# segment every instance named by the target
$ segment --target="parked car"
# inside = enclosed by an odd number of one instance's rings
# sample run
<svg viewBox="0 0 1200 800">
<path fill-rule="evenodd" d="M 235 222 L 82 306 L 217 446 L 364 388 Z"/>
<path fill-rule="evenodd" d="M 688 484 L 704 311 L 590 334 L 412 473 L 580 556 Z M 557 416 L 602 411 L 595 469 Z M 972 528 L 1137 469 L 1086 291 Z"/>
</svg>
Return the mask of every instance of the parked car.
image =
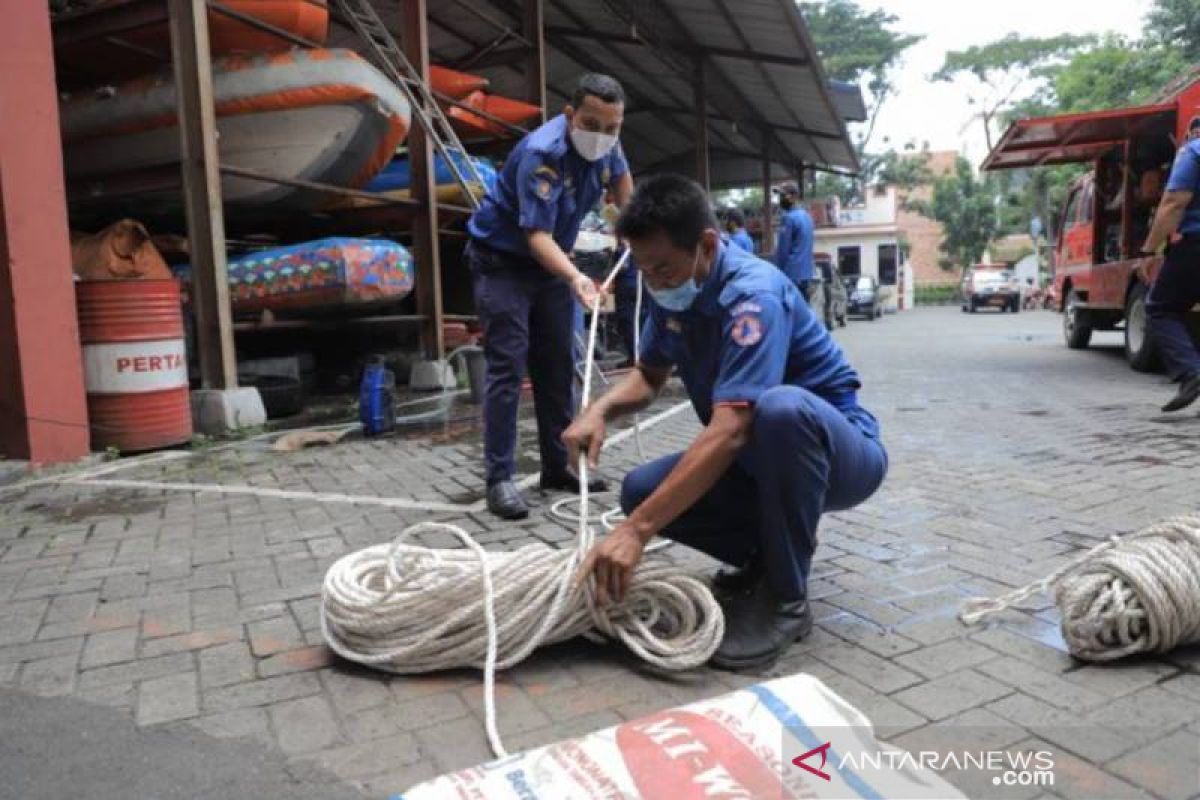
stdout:
<svg viewBox="0 0 1200 800">
<path fill-rule="evenodd" d="M 861 315 L 871 321 L 882 317 L 882 305 L 880 299 L 880 289 L 877 280 L 871 276 L 850 276 L 845 279 L 845 286 L 848 294 L 847 313 Z"/>
<path fill-rule="evenodd" d="M 1002 313 L 1006 311 L 1019 312 L 1021 308 L 1021 291 L 1019 283 L 1011 270 L 980 265 L 970 269 L 963 281 L 962 289 L 964 298 L 962 311 L 974 313 L 981 307 L 996 307 Z"/>
<path fill-rule="evenodd" d="M 816 268 L 812 274 L 812 282 L 809 286 L 809 307 L 821 318 L 831 332 L 834 325 L 846 326 L 846 313 L 847 305 L 846 284 L 842 283 L 841 274 L 826 253 L 818 253 L 812 262 Z"/>
</svg>

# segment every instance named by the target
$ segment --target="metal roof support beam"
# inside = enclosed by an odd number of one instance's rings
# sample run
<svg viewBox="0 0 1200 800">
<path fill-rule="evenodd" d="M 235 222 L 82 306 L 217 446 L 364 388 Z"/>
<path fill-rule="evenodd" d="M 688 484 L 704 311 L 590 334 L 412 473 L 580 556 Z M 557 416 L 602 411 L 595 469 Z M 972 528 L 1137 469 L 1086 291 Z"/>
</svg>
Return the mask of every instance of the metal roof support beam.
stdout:
<svg viewBox="0 0 1200 800">
<path fill-rule="evenodd" d="M 186 0 L 168 0 L 169 25 L 178 111 L 181 164 L 193 277 L 193 291 L 202 386 L 207 389 L 223 390 L 237 388 L 237 371 L 227 277 L 226 246 L 220 181 L 207 14 L 207 5 Z"/>
<path fill-rule="evenodd" d="M 697 182 L 708 192 L 710 188 L 710 175 L 708 121 L 706 116 L 707 94 L 705 61 L 698 57 L 695 61 L 694 98 L 694 109 L 696 129 L 696 143 L 695 150 Z"/>
<path fill-rule="evenodd" d="M 480 44 L 465 36 L 453 27 L 442 21 L 438 20 L 434 15 L 429 18 L 429 23 L 437 28 L 472 47 L 479 47 Z M 571 95 L 571 90 L 547 81 L 545 85 L 547 89 L 564 98 L 569 99 Z M 643 136 L 639 136 L 630 129 L 623 131 L 623 135 L 630 135 L 659 150 L 661 145 Z M 510 70 L 521 71 L 520 67 L 513 64 L 505 64 Z M 485 116 L 476 110 L 477 115 Z M 636 97 L 631 91 L 630 96 Z"/>
<path fill-rule="evenodd" d="M 452 2 L 478 18 L 490 24 L 502 33 L 505 37 L 512 38 L 527 46 L 532 46 L 533 42 L 520 33 L 506 25 L 504 21 L 495 18 L 478 7 L 475 3 L 468 0 L 450 0 Z"/>
<path fill-rule="evenodd" d="M 763 129 L 766 136 L 780 153 L 787 153 L 791 150 L 773 131 L 773 125 L 746 101 L 733 83 L 714 63 L 709 76 L 713 105 L 721 109 L 726 102 L 734 107 L 722 109 L 728 113 L 732 112 L 733 117 L 751 121 Z M 653 54 L 679 75 L 691 77 L 691 63 L 682 64 L 676 59 L 670 58 L 669 48 L 663 46 L 658 36 L 649 32 L 654 27 L 645 25 L 632 8 L 629 0 L 604 0 L 605 6 L 624 23 L 646 32 L 646 35 L 639 34 Z M 641 0 L 643 5 L 648 4 L 675 30 L 688 30 L 671 9 L 659 0 Z"/>
<path fill-rule="evenodd" d="M 526 84 L 526 99 L 541 108 L 540 121 L 545 122 L 547 109 L 545 60 L 545 11 L 544 0 L 524 0 L 523 34 L 532 43 L 524 63 Z"/>
<path fill-rule="evenodd" d="M 423 350 L 428 358 L 439 359 L 444 356 L 444 334 L 440 255 L 438 233 L 439 229 L 432 144 L 422 125 L 413 125 L 408 140 L 408 155 L 411 173 L 411 197 L 420 204 L 412 220 L 413 254 L 416 271 L 415 286 L 417 313 L 424 318 L 420 324 Z M 425 81 L 429 79 L 429 44 L 426 1 L 422 0 L 400 0 L 400 43 L 406 57 Z"/>
<path fill-rule="evenodd" d="M 750 50 L 743 50 L 728 48 L 699 47 L 693 42 L 671 40 L 665 41 L 660 40 L 655 44 L 672 49 L 682 56 L 690 57 L 698 54 L 704 57 L 721 57 L 733 59 L 755 61 L 790 66 L 805 67 L 811 64 L 809 59 L 800 57 L 761 53 Z M 646 46 L 650 44 L 640 36 L 587 30 L 563 26 L 550 26 L 546 31 L 556 36 L 563 36 L 587 40 L 638 46 Z"/>
<path fill-rule="evenodd" d="M 605 71 L 604 65 L 587 54 L 587 52 L 562 38 L 548 36 L 547 41 L 551 42 L 562 53 L 588 70 Z M 665 115 L 659 115 L 663 122 L 681 136 L 690 139 L 693 132 L 673 118 Z M 624 86 L 627 96 L 637 104 L 653 105 L 645 95 L 632 86 Z M 510 14 L 519 15 L 520 11 L 518 0 L 496 0 L 496 4 L 506 9 Z M 577 25 L 581 23 L 568 8 L 557 6 L 558 10 Z M 633 71 L 641 72 L 640 68 L 620 54 L 615 52 Z M 659 150 L 662 146 L 656 146 Z"/>
<path fill-rule="evenodd" d="M 785 132 L 799 134 L 809 137 L 814 137 L 838 141 L 842 141 L 843 137 L 839 134 L 811 130 L 805 127 L 771 124 L 773 129 Z M 634 112 L 657 112 L 683 114 L 691 114 L 691 109 L 681 107 L 661 106 L 647 106 L 638 105 Z M 744 125 L 744 122 L 722 114 L 714 114 L 710 112 L 707 118 L 712 121 L 725 122 Z"/>
<path fill-rule="evenodd" d="M 477 49 L 463 58 L 453 61 L 449 66 L 456 70 L 482 69 L 497 66 L 505 66 L 519 63 L 528 54 L 528 49 L 524 44 L 501 49 L 501 45 L 509 39 L 502 33 L 499 37 Z"/>
<path fill-rule="evenodd" d="M 800 128 L 804 127 L 804 122 L 789 104 L 773 77 L 766 69 L 762 62 L 758 61 L 755 66 L 766 85 L 770 88 L 782 108 L 788 109 L 791 117 Z M 726 4 L 721 0 L 715 0 L 719 11 L 724 18 L 729 29 L 733 31 L 744 48 L 750 49 L 750 44 Z M 825 162 L 829 160 L 822 151 L 816 140 L 810 135 L 805 134 L 807 139 L 818 157 Z"/>
</svg>

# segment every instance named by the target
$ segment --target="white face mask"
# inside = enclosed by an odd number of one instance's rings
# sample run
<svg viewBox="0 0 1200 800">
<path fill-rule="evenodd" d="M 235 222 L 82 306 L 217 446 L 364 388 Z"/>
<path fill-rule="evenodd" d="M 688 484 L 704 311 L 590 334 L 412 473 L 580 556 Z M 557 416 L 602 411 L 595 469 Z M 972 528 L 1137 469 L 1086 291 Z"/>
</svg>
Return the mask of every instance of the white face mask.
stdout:
<svg viewBox="0 0 1200 800">
<path fill-rule="evenodd" d="M 590 162 L 597 161 L 609 153 L 617 145 L 618 136 L 584 130 L 573 126 L 571 126 L 570 133 L 572 144 L 581 157 Z"/>
</svg>

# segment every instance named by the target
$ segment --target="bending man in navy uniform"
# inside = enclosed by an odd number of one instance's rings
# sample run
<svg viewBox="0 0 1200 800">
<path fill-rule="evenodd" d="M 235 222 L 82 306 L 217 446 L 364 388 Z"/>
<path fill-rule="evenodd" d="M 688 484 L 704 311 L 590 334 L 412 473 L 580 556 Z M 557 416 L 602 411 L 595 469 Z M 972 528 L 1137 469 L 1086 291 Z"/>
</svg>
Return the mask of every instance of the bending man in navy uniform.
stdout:
<svg viewBox="0 0 1200 800">
<path fill-rule="evenodd" d="M 771 663 L 792 643 L 812 628 L 806 588 L 821 513 L 862 504 L 881 485 L 888 464 L 875 418 L 857 403 L 859 378 L 791 282 L 767 262 L 723 243 L 703 189 L 686 178 L 666 174 L 642 182 L 618 224 L 618 234 L 628 240 L 654 301 L 644 332 L 637 368 L 581 415 L 563 435 L 573 458 L 582 450 L 595 465 L 609 420 L 647 407 L 677 367 L 703 428 L 686 451 L 654 460 L 631 471 L 624 480 L 620 502 L 628 518 L 596 545 L 581 566 L 580 576 L 594 579 L 599 601 L 621 600 L 648 541 L 658 534 L 702 551 L 740 570 L 725 573 L 720 585 L 727 630 L 712 664 L 727 669 L 752 669 Z"/>
<path fill-rule="evenodd" d="M 533 386 L 541 462 L 541 489 L 578 491 L 578 479 L 570 473 L 561 434 L 570 422 L 573 408 L 573 321 L 576 298 L 590 309 L 597 292 L 594 282 L 578 270 L 568 257 L 586 215 L 609 187 L 619 207 L 632 193 L 632 180 L 618 140 L 624 109 L 624 93 L 619 83 L 606 75 L 583 75 L 565 111 L 525 136 L 509 155 L 494 186 L 469 221 L 467 257 L 475 280 L 475 300 L 484 333 L 486 380 L 484 413 L 487 507 L 505 520 L 527 517 L 527 504 L 513 481 L 520 388 L 526 365 Z"/>
<path fill-rule="evenodd" d="M 809 300 L 808 291 L 813 278 L 814 225 L 811 217 L 799 203 L 800 196 L 799 187 L 794 183 L 786 183 L 779 189 L 779 201 L 781 210 L 780 227 L 776 246 L 774 263 L 798 288 L 805 303 Z"/>
<path fill-rule="evenodd" d="M 1151 289 L 1146 305 L 1150 329 L 1157 342 L 1170 377 L 1181 384 L 1176 394 L 1162 409 L 1165 413 L 1184 409 L 1200 397 L 1200 353 L 1191 337 L 1187 320 L 1190 311 L 1200 300 L 1200 139 L 1194 135 L 1200 127 L 1194 119 L 1189 128 L 1189 139 L 1178 152 L 1168 178 L 1167 185 L 1150 231 L 1142 249 L 1145 254 L 1157 253 L 1177 232 L 1180 236 L 1169 245 L 1161 268 Z"/>
</svg>

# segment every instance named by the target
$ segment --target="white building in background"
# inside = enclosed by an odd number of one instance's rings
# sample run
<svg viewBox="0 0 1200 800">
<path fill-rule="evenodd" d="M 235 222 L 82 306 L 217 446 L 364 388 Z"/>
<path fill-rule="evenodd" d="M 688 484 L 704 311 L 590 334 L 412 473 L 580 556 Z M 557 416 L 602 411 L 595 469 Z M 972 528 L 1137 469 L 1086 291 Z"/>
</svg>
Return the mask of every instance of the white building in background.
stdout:
<svg viewBox="0 0 1200 800">
<path fill-rule="evenodd" d="M 911 308 L 913 304 L 913 275 L 905 261 L 901 248 L 897 217 L 899 203 L 895 186 L 877 185 L 868 188 L 864 205 L 837 208 L 835 225 L 821 224 L 820 214 L 813 214 L 817 224 L 814 239 L 814 254 L 826 254 L 844 277 L 861 275 L 874 277 L 879 283 L 885 310 L 890 312 Z"/>
</svg>

